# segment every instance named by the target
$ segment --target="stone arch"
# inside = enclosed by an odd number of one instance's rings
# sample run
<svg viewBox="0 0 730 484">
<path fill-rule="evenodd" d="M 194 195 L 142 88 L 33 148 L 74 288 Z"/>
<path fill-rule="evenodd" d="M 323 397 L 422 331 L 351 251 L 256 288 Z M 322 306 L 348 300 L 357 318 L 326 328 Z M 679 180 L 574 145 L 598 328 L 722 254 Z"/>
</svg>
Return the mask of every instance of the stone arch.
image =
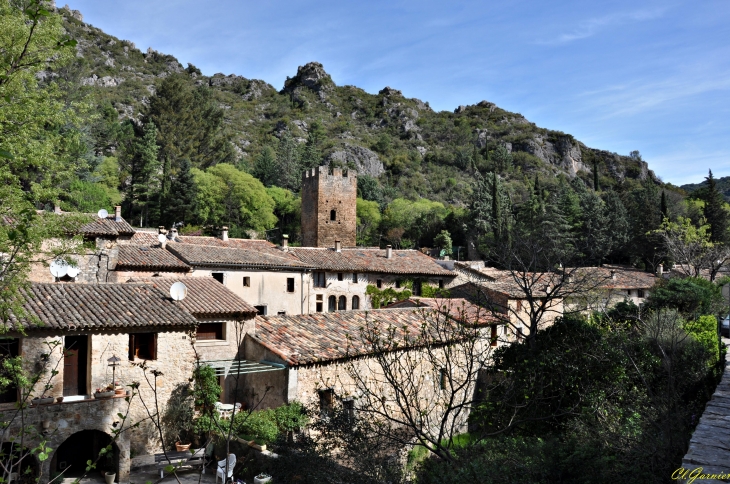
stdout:
<svg viewBox="0 0 730 484">
<path fill-rule="evenodd" d="M 64 474 L 65 477 L 78 477 L 84 473 L 88 460 L 95 461 L 99 457 L 96 467 L 96 471 L 111 471 L 116 473 L 119 479 L 120 449 L 108 434 L 102 431 L 94 429 L 85 429 L 72 434 L 58 446 L 50 460 L 50 473 L 52 474 L 68 469 Z M 111 444 L 112 452 L 100 457 L 101 450 Z"/>
</svg>

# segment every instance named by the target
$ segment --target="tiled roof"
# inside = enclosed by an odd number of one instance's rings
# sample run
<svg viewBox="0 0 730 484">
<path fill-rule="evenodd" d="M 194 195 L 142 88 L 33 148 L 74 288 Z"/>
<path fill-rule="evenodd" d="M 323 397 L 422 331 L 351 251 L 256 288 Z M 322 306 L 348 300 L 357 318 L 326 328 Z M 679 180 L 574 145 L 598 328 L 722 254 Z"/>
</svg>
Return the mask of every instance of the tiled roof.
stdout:
<svg viewBox="0 0 730 484">
<path fill-rule="evenodd" d="M 31 319 L 19 321 L 16 317 L 12 316 L 9 323 L 14 327 L 8 329 L 50 329 L 54 330 L 89 331 L 105 329 L 133 329 L 149 327 L 161 327 L 178 326 L 184 328 L 194 327 L 197 323 L 194 318 L 171 300 L 168 295 L 156 288 L 147 284 L 88 284 L 34 283 L 22 293 L 26 300 L 24 307 Z"/>
<path fill-rule="evenodd" d="M 501 315 L 495 313 L 481 306 L 475 304 L 464 298 L 433 298 L 411 297 L 411 298 L 391 304 L 386 308 L 428 307 L 448 315 L 453 319 L 465 323 L 481 325 L 498 324 L 505 322 Z"/>
<path fill-rule="evenodd" d="M 196 317 L 229 317 L 233 318 L 244 317 L 252 317 L 256 315 L 257 310 L 223 285 L 211 277 L 186 277 L 180 278 L 156 277 L 155 278 L 137 279 L 133 282 L 143 282 L 161 290 L 164 294 L 169 294 L 170 287 L 176 282 L 182 282 L 187 288 L 187 296 L 176 304 Z"/>
<path fill-rule="evenodd" d="M 600 288 L 607 289 L 647 289 L 652 287 L 658 279 L 656 275 L 652 273 L 643 271 L 629 266 L 615 265 L 605 265 L 601 267 L 590 267 L 578 268 L 574 270 L 576 280 L 585 280 L 585 284 L 593 284 Z"/>
<path fill-rule="evenodd" d="M 183 272 L 189 271 L 190 267 L 165 249 L 161 248 L 158 243 L 158 247 L 151 247 L 147 245 L 119 245 L 119 247 L 116 270 L 139 270 L 146 271 L 157 270 Z"/>
<path fill-rule="evenodd" d="M 328 313 L 318 313 L 290 316 L 257 316 L 255 339 L 282 358 L 291 366 L 301 366 L 337 360 L 352 356 L 368 354 L 372 349 L 361 340 L 361 328 L 372 327 L 375 323 L 385 331 L 391 327 L 399 328 L 398 334 L 407 329 L 412 337 L 419 335 L 424 325 L 432 318 L 433 310 L 422 308 L 412 309 L 386 309 L 367 311 L 348 311 Z"/>
<path fill-rule="evenodd" d="M 132 237 L 129 242 L 131 244 L 152 246 L 153 245 L 160 245 L 157 237 L 158 233 L 157 231 L 148 231 L 136 230 L 135 234 Z"/>
<path fill-rule="evenodd" d="M 95 219 L 93 221 L 82 226 L 79 230 L 81 234 L 89 236 L 108 236 L 131 235 L 135 234 L 135 230 L 122 218 L 117 222 L 114 215 L 110 215 L 103 219 L 97 218 L 94 214 Z"/>
<path fill-rule="evenodd" d="M 330 248 L 291 248 L 290 252 L 303 262 L 318 269 L 333 271 L 380 273 L 453 277 L 454 273 L 442 267 L 432 258 L 415 250 L 393 250 L 391 259 L 386 258 L 386 250 L 378 249 L 354 248 L 343 248 L 340 253 Z"/>
<path fill-rule="evenodd" d="M 228 248 L 180 243 L 172 243 L 167 245 L 167 249 L 191 266 L 232 266 L 267 269 L 302 269 L 311 268 L 312 266 L 304 263 L 287 253 L 279 251 Z"/>
<path fill-rule="evenodd" d="M 178 236 L 176 242 L 187 244 L 211 246 L 247 249 L 275 249 L 276 245 L 266 240 L 254 239 L 229 238 L 226 242 L 217 237 L 205 236 Z"/>
</svg>

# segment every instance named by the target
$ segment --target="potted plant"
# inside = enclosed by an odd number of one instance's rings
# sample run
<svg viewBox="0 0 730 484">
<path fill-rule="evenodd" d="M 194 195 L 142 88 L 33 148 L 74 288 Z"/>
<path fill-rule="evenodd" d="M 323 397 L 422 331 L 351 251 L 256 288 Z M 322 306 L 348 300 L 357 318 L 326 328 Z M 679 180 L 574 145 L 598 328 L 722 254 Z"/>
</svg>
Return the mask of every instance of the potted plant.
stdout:
<svg viewBox="0 0 730 484">
<path fill-rule="evenodd" d="M 113 484 L 115 481 L 116 473 L 113 471 L 108 471 L 104 473 L 104 477 L 106 482 L 106 484 Z"/>
<path fill-rule="evenodd" d="M 266 484 L 272 481 L 272 476 L 268 474 L 264 473 L 262 473 L 254 477 L 254 484 Z"/>
<path fill-rule="evenodd" d="M 95 393 L 94 394 L 95 398 L 109 398 L 115 395 L 115 389 L 113 384 L 110 384 L 105 387 L 101 388 L 97 388 Z"/>
<path fill-rule="evenodd" d="M 43 395 L 40 397 L 32 398 L 31 403 L 34 405 L 45 405 L 53 403 L 55 399 L 54 397 L 46 397 Z"/>
<path fill-rule="evenodd" d="M 124 388 L 120 383 L 119 381 L 115 381 L 114 384 L 115 395 L 125 395 L 126 392 Z"/>
</svg>

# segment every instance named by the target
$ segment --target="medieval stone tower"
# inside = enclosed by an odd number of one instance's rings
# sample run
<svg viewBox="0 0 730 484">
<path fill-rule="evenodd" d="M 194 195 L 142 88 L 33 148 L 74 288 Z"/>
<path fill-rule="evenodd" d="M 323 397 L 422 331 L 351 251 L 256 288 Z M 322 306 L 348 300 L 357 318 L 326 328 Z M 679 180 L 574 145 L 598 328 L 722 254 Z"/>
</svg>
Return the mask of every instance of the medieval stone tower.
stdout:
<svg viewBox="0 0 730 484">
<path fill-rule="evenodd" d="M 356 217 L 357 173 L 351 170 L 321 166 L 303 173 L 301 219 L 303 246 L 308 247 L 335 247 L 335 241 L 340 241 L 343 247 L 356 247 Z"/>
</svg>

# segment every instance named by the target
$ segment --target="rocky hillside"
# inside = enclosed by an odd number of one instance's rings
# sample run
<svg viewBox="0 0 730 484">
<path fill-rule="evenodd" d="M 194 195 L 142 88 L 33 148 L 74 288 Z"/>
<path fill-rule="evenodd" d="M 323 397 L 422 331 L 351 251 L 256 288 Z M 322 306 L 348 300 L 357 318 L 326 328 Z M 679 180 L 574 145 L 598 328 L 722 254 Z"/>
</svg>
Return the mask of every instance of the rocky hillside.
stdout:
<svg viewBox="0 0 730 484">
<path fill-rule="evenodd" d="M 730 176 L 729 176 L 716 179 L 716 186 L 718 190 L 722 193 L 726 201 L 730 202 Z M 687 184 L 680 186 L 680 188 L 691 194 L 696 191 L 706 186 L 706 182 L 701 182 L 699 183 L 691 184 Z"/>
<path fill-rule="evenodd" d="M 240 167 L 250 167 L 261 148 L 288 131 L 298 142 L 305 142 L 312 125 L 323 131 L 325 138 L 322 151 L 323 160 L 349 165 L 377 179 L 386 192 L 412 198 L 424 197 L 457 205 L 464 205 L 470 193 L 474 171 L 499 170 L 505 178 L 519 183 L 541 172 L 548 181 L 559 174 L 593 180 L 592 171 L 598 168 L 602 187 L 624 184 L 655 177 L 638 153 L 630 157 L 588 147 L 568 134 L 538 127 L 519 114 L 504 110 L 487 101 L 457 107 L 453 112 L 434 112 L 425 101 L 404 97 L 401 91 L 387 86 L 374 95 L 354 86 L 337 86 L 321 64 L 314 62 L 299 67 L 294 77 L 287 78 L 281 91 L 263 81 L 232 74 L 204 76 L 192 65 L 184 67 L 174 57 L 149 49 L 143 53 L 131 42 L 118 39 L 84 22 L 80 12 L 60 8 L 68 32 L 78 41 L 76 62 L 62 72 L 46 73 L 50 77 L 62 76 L 71 96 L 90 94 L 100 114 L 113 107 L 120 119 L 128 118 L 139 124 L 149 98 L 160 79 L 172 74 L 186 72 L 193 84 L 210 86 L 218 103 L 225 109 L 226 124 Z M 509 159 L 507 164 L 497 163 L 494 159 Z"/>
</svg>

